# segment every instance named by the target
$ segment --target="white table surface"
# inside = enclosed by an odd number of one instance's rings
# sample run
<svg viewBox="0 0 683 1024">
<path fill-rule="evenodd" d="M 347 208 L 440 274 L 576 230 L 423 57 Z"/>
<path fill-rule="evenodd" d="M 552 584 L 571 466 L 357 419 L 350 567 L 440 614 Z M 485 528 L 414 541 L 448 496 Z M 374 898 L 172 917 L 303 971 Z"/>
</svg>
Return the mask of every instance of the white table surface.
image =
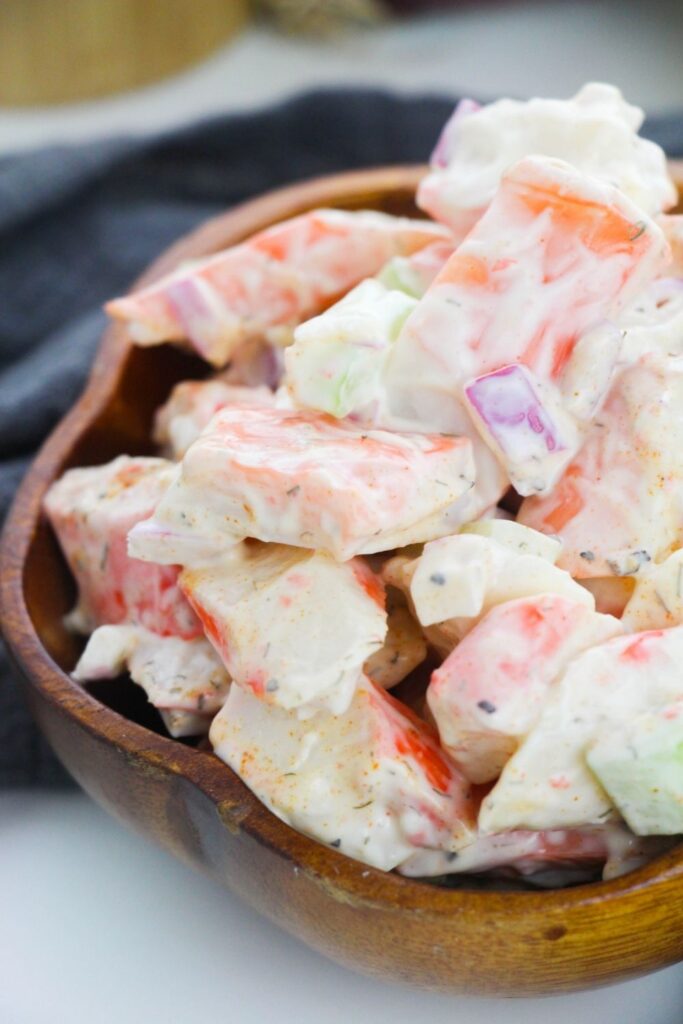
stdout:
<svg viewBox="0 0 683 1024">
<path fill-rule="evenodd" d="M 81 793 L 0 793 L 0 1024 L 185 1024 L 201 1020 L 335 1024 L 339 1022 L 497 1024 L 571 1024 L 584 1020 L 601 1024 L 678 1024 L 683 1018 L 683 965 L 644 979 L 592 993 L 539 1001 L 451 999 L 390 986 L 355 976 L 319 957 L 253 914 L 236 899 L 118 825 Z M 601 78 L 619 83 L 629 98 L 655 113 L 683 107 L 683 25 L 678 0 L 647 6 L 635 0 L 597 0 L 591 3 L 470 8 L 457 14 L 394 25 L 368 35 L 319 45 L 277 37 L 267 29 L 253 28 L 202 65 L 171 80 L 126 96 L 50 109 L 0 110 L 0 153 L 55 142 L 72 142 L 128 131 L 144 133 L 221 111 L 250 108 L 306 87 L 324 84 L 378 84 L 402 90 L 568 95 L 586 79 Z"/>
<path fill-rule="evenodd" d="M 0 794 L 0 1021 L 5 1024 L 189 1024 L 197 1022 L 324 1024 L 541 1024 L 678 1024 L 683 1018 L 683 965 L 614 987 L 571 996 L 519 1001 L 446 997 L 429 994 L 360 977 L 322 958 L 242 905 L 239 900 L 121 826 L 81 793 L 33 793 Z"/>
</svg>

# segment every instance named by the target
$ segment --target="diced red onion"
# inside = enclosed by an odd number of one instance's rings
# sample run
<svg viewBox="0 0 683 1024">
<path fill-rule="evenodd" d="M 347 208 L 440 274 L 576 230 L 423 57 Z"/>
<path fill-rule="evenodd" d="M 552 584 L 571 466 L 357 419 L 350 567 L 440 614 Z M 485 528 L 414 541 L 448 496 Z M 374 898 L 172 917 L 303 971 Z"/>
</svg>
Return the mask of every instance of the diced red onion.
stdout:
<svg viewBox="0 0 683 1024">
<path fill-rule="evenodd" d="M 489 432 L 504 453 L 516 459 L 521 453 L 520 448 L 525 449 L 523 457 L 529 457 L 536 453 L 539 457 L 564 448 L 553 420 L 535 392 L 527 370 L 519 364 L 512 364 L 475 379 L 465 389 L 465 393 Z"/>
</svg>

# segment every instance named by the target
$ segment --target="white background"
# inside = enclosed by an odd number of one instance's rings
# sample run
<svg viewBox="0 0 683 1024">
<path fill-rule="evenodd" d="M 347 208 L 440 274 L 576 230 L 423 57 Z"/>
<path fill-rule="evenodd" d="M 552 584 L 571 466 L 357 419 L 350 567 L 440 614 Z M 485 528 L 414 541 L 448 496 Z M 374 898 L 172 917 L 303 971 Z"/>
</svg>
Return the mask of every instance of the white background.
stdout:
<svg viewBox="0 0 683 1024">
<path fill-rule="evenodd" d="M 683 969 L 673 968 L 644 979 L 593 992 L 541 1000 L 502 1001 L 433 995 L 360 977 L 322 958 L 256 915 L 229 894 L 137 836 L 128 833 L 80 793 L 26 797 L 18 794 L 0 796 L 0 892 L 0 1022 L 9 1024 L 253 1024 L 481 1024 L 671 1024 L 683 1020 Z"/>
<path fill-rule="evenodd" d="M 584 1020 L 604 1024 L 679 1024 L 683 1019 L 683 966 L 599 992 L 545 1000 L 508 1001 L 444 998 L 356 977 L 319 957 L 242 906 L 237 900 L 124 829 L 81 794 L 23 793 L 0 795 L 0 1024 L 188 1024 L 192 1022 L 335 1024 L 350 1021 L 401 1024 L 576 1024 Z M 391 26 L 371 35 L 319 46 L 253 29 L 197 69 L 141 92 L 94 103 L 48 110 L 0 111 L 0 153 L 50 142 L 74 141 L 125 131 L 146 132 L 217 111 L 250 107 L 310 85 L 376 83 L 406 90 L 567 95 L 589 77 L 617 82 L 631 99 L 655 112 L 683 109 L 683 16 L 678 2 L 658 5 L 602 0 L 592 3 L 512 5 L 498 9 L 481 5 L 457 14 Z"/>
</svg>

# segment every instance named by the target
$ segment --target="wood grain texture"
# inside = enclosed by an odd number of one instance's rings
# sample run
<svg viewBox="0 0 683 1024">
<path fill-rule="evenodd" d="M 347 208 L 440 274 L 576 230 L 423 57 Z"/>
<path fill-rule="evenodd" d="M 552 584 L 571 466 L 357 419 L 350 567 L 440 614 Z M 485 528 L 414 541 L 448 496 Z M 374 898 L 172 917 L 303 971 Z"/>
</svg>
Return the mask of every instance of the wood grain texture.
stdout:
<svg viewBox="0 0 683 1024">
<path fill-rule="evenodd" d="M 98 701 L 68 677 L 79 649 L 60 621 L 73 600 L 73 584 L 40 509 L 46 488 L 66 467 L 106 461 L 119 452 L 149 452 L 148 430 L 153 411 L 177 379 L 206 372 L 197 361 L 167 346 L 144 350 L 132 348 L 121 325 L 107 330 L 84 395 L 47 441 L 22 485 L 6 525 L 0 555 L 0 615 L 7 643 L 23 676 L 32 711 L 60 758 L 82 787 L 115 816 L 234 891 L 264 915 L 327 956 L 362 973 L 447 992 L 519 996 L 575 990 L 628 978 L 683 959 L 683 848 L 678 848 L 638 871 L 614 881 L 549 892 L 448 890 L 371 869 L 296 833 L 270 814 L 227 767 L 210 754 L 168 739 Z M 414 214 L 412 199 L 421 168 L 407 166 L 346 174 L 289 187 L 237 208 L 206 224 L 165 253 L 142 278 L 147 284 L 186 258 L 199 256 L 238 241 L 273 222 L 322 204 Z"/>
</svg>

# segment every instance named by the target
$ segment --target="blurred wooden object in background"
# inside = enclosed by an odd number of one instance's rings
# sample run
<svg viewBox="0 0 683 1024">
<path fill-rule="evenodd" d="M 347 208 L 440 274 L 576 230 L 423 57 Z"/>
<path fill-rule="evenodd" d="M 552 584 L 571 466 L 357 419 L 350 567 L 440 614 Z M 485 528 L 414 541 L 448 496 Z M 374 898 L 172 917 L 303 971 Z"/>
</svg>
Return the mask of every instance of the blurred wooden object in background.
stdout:
<svg viewBox="0 0 683 1024">
<path fill-rule="evenodd" d="M 382 21 L 388 13 L 385 0 L 256 0 L 255 6 L 258 11 L 274 20 L 277 27 L 289 33 L 301 33 L 305 35 L 323 37 L 329 36 L 341 30 L 351 28 L 360 29 L 369 27 Z"/>
<path fill-rule="evenodd" d="M 220 46 L 239 29 L 246 19 L 249 0 L 0 0 L 0 104 L 7 106 L 72 102 L 136 87 L 156 81 L 202 59 Z"/>
</svg>

